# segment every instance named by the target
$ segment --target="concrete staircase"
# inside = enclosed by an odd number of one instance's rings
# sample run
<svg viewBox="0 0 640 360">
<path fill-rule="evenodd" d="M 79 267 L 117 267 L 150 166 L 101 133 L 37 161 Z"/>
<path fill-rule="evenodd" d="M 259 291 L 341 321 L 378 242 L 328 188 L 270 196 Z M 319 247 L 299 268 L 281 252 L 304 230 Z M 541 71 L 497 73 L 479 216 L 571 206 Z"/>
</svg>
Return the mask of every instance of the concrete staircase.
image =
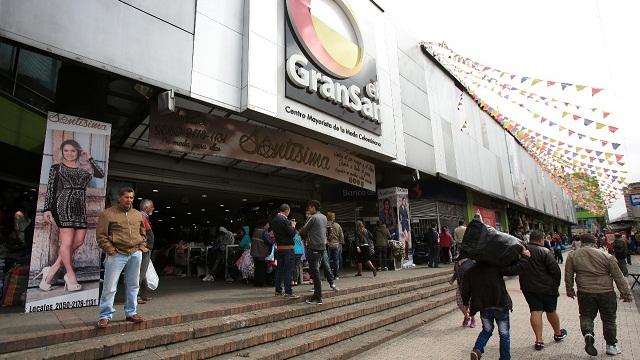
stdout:
<svg viewBox="0 0 640 360">
<path fill-rule="evenodd" d="M 87 327 L 51 331 L 17 337 L 0 342 L 0 359 L 98 359 L 110 357 L 125 359 L 229 359 L 238 357 L 252 359 L 282 359 L 295 357 L 301 359 L 346 359 L 418 327 L 454 310 L 455 287 L 448 284 L 451 270 L 445 270 L 423 275 L 325 292 L 323 305 L 308 305 L 303 302 L 308 296 L 293 300 L 276 297 L 265 302 L 228 309 L 222 313 L 216 310 L 150 319 L 140 324 L 116 323 L 105 330 Z"/>
</svg>

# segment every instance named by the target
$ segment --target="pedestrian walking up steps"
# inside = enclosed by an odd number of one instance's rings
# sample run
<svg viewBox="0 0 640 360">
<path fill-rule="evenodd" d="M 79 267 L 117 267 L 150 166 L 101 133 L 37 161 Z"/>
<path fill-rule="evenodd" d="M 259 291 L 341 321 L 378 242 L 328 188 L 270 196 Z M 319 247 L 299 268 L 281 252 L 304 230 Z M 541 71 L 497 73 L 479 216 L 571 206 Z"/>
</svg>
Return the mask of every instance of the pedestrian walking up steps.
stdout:
<svg viewBox="0 0 640 360">
<path fill-rule="evenodd" d="M 454 309 L 455 287 L 448 283 L 451 270 L 443 271 L 380 283 L 365 284 L 356 287 L 326 292 L 323 305 L 310 305 L 303 303 L 307 296 L 295 300 L 276 297 L 261 303 L 240 306 L 230 309 L 212 311 L 151 318 L 140 324 L 116 322 L 106 329 L 86 327 L 37 333 L 0 341 L 0 359 L 96 359 L 112 357 L 123 359 L 239 359 L 283 359 L 295 357 L 302 359 L 345 359 L 442 316 Z"/>
</svg>

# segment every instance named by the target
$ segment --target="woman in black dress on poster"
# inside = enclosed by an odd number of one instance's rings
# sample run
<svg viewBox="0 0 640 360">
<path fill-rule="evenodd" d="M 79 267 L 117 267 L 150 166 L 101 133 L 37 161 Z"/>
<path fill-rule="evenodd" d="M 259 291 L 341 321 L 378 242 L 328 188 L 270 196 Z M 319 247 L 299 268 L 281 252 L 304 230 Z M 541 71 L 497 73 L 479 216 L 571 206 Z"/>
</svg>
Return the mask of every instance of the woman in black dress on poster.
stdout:
<svg viewBox="0 0 640 360">
<path fill-rule="evenodd" d="M 39 286 L 44 291 L 52 290 L 51 281 L 60 268 L 64 266 L 66 273 L 64 277 L 66 291 L 79 291 L 82 287 L 78 282 L 73 266 L 73 256 L 76 250 L 84 244 L 87 231 L 86 208 L 86 190 L 93 177 L 98 178 L 103 178 L 105 174 L 89 154 L 82 149 L 78 142 L 74 140 L 66 140 L 61 143 L 60 148 L 62 155 L 62 161 L 57 164 L 53 164 L 50 169 L 44 207 L 44 218 L 47 223 L 58 226 L 59 232 L 59 242 L 60 246 L 57 259 L 52 265 L 44 268 L 38 276 L 43 276 Z"/>
</svg>

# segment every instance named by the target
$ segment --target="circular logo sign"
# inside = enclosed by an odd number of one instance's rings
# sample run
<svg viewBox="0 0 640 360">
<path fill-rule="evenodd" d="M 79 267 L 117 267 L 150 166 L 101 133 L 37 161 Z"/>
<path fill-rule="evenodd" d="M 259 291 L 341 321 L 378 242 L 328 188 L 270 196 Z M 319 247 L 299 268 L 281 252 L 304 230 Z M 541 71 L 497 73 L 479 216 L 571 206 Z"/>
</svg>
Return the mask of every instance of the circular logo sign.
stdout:
<svg viewBox="0 0 640 360">
<path fill-rule="evenodd" d="M 325 72 L 337 78 L 344 79 L 355 75 L 362 69 L 364 50 L 361 32 L 351 9 L 343 0 L 286 0 L 289 19 L 299 42 L 313 62 Z"/>
</svg>

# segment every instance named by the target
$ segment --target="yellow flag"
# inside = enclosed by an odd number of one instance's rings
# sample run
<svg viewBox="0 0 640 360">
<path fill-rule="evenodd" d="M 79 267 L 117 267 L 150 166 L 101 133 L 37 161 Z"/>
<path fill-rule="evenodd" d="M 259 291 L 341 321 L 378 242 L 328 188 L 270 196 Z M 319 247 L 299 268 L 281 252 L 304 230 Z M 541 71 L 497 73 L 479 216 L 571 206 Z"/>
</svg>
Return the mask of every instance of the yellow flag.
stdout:
<svg viewBox="0 0 640 360">
<path fill-rule="evenodd" d="M 597 122 L 596 123 L 596 129 L 602 129 L 604 126 L 605 128 L 605 124 Z"/>
<path fill-rule="evenodd" d="M 587 87 L 583 85 L 575 85 L 575 86 L 578 92 L 579 91 L 580 91 L 584 89 L 585 88 Z"/>
<path fill-rule="evenodd" d="M 532 82 L 532 86 L 534 86 L 538 83 L 542 81 L 543 80 L 537 79 L 533 79 Z"/>
<path fill-rule="evenodd" d="M 562 115 L 563 118 L 567 116 L 568 115 L 570 114 L 567 112 L 563 112 Z"/>
</svg>

